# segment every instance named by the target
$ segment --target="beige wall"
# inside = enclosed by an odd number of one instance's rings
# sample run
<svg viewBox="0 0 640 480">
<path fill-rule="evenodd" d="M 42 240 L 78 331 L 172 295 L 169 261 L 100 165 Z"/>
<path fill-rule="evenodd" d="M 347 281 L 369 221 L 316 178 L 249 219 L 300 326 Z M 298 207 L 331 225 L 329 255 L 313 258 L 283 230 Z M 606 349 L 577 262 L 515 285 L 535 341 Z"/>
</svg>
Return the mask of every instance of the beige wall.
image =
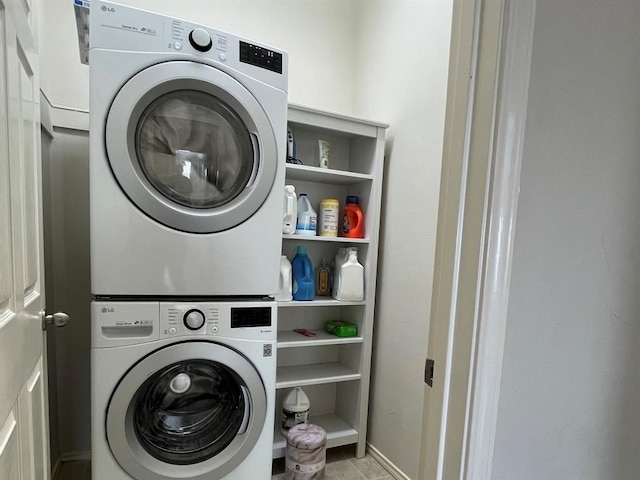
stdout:
<svg viewBox="0 0 640 480">
<path fill-rule="evenodd" d="M 410 478 L 417 476 L 423 395 L 423 363 L 426 355 L 441 156 L 452 0 L 315 0 L 183 2 L 164 0 L 128 0 L 121 2 L 200 22 L 284 48 L 290 55 L 289 101 L 328 110 L 369 117 L 390 123 L 386 162 L 372 385 L 369 442 Z M 89 345 L 88 304 L 84 295 L 65 295 L 66 308 L 82 310 L 81 319 L 57 344 L 59 402 L 74 405 L 74 410 L 59 421 L 62 454 L 86 451 L 90 448 L 88 425 L 88 370 L 73 366 L 74 362 L 87 362 Z M 66 0 L 47 1 L 50 21 L 46 23 L 43 47 L 44 92 L 55 107 L 86 110 L 88 106 L 88 67 L 79 64 L 72 4 Z M 64 169 L 79 158 L 78 173 L 86 169 L 86 137 L 65 129 L 58 140 L 63 144 L 52 161 Z M 70 290 L 75 281 L 84 282 L 86 264 L 77 279 L 67 279 Z M 85 196 L 84 186 L 65 196 Z M 77 222 L 86 222 L 81 210 Z M 66 250 L 70 256 L 75 247 Z"/>
<path fill-rule="evenodd" d="M 427 351 L 443 139 L 452 8 L 452 0 L 369 0 L 362 3 L 360 32 L 356 39 L 357 84 L 355 113 L 382 119 L 390 124 L 386 151 L 382 221 L 369 424 L 369 442 L 413 480 L 417 478 L 422 426 L 424 363 Z"/>
<path fill-rule="evenodd" d="M 317 106 L 327 109 L 347 112 L 352 111 L 355 85 L 354 40 L 358 2 L 339 0 L 272 0 L 268 1 L 250 0 L 185 1 L 173 0 L 120 0 L 119 3 L 209 25 L 287 50 L 289 55 L 289 101 L 298 103 Z M 53 105 L 66 108 L 88 110 L 89 100 L 89 68 L 78 61 L 77 40 L 72 0 L 47 0 L 45 4 L 46 14 L 50 21 L 45 22 L 45 40 L 42 45 L 44 77 L 43 88 Z"/>
</svg>

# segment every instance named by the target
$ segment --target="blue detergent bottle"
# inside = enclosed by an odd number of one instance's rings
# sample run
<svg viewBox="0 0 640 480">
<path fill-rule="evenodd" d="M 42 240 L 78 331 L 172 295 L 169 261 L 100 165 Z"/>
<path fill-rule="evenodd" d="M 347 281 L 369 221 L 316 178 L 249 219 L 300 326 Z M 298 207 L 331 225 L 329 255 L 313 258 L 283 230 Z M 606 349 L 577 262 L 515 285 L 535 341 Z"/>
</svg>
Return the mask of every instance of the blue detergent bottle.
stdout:
<svg viewBox="0 0 640 480">
<path fill-rule="evenodd" d="M 313 300 L 315 291 L 314 280 L 314 274 L 312 264 L 307 254 L 307 250 L 305 246 L 298 246 L 296 253 L 292 261 L 293 287 L 293 300 L 298 301 L 308 301 Z"/>
</svg>

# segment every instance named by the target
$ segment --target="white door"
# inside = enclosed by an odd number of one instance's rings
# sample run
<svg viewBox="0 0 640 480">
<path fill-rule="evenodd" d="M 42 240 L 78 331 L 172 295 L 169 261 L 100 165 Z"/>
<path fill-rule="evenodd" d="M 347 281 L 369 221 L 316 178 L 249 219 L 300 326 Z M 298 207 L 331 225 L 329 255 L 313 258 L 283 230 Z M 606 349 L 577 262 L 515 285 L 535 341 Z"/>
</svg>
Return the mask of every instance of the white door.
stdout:
<svg viewBox="0 0 640 480">
<path fill-rule="evenodd" d="M 46 379 L 44 365 L 44 336 L 40 314 L 44 307 L 44 287 L 42 225 L 38 61 L 36 46 L 34 0 L 0 0 L 0 315 L 0 479 L 46 479 L 50 478 L 46 390 Z"/>
</svg>

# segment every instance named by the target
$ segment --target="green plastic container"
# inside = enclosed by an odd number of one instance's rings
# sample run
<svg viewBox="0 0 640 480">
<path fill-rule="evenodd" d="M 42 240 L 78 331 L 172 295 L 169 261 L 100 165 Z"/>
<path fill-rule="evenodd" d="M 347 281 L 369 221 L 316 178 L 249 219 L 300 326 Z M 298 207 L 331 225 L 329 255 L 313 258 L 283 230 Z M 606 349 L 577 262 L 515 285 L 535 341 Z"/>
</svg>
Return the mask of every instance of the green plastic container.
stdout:
<svg viewBox="0 0 640 480">
<path fill-rule="evenodd" d="M 349 322 L 336 320 L 338 321 L 327 321 L 325 324 L 325 330 L 329 333 L 335 335 L 339 337 L 352 337 L 357 336 L 357 326 L 354 324 Z"/>
</svg>

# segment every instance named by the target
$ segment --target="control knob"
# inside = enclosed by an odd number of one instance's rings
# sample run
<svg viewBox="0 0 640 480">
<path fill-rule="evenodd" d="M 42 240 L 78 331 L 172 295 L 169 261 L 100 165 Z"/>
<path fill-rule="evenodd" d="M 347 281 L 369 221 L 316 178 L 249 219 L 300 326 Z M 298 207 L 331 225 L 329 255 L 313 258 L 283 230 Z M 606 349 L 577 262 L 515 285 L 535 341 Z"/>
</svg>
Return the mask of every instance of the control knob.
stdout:
<svg viewBox="0 0 640 480">
<path fill-rule="evenodd" d="M 201 52 L 205 52 L 209 51 L 212 47 L 212 40 L 208 32 L 201 28 L 196 28 L 190 32 L 189 37 L 189 41 L 192 46 L 197 50 Z"/>
<path fill-rule="evenodd" d="M 205 316 L 200 310 L 194 309 L 185 313 L 183 320 L 184 324 L 188 329 L 193 330 L 198 330 L 204 326 L 205 320 Z"/>
</svg>

